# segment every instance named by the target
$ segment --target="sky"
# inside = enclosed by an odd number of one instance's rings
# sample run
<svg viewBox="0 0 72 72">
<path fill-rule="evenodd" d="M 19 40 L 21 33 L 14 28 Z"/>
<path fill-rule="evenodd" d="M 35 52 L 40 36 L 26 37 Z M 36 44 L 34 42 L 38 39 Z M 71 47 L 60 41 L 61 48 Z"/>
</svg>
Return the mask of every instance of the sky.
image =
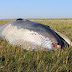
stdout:
<svg viewBox="0 0 72 72">
<path fill-rule="evenodd" d="M 0 0 L 0 19 L 7 19 L 12 18 L 10 19 L 17 18 L 72 18 L 72 0 Z"/>
</svg>

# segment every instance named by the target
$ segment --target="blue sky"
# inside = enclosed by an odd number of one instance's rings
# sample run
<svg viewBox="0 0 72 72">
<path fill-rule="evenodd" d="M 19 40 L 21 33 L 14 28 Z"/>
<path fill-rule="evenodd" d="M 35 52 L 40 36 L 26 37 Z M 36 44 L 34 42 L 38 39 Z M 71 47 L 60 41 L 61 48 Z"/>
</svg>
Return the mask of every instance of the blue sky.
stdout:
<svg viewBox="0 0 72 72">
<path fill-rule="evenodd" d="M 0 0 L 0 19 L 13 18 L 72 18 L 72 0 Z"/>
</svg>

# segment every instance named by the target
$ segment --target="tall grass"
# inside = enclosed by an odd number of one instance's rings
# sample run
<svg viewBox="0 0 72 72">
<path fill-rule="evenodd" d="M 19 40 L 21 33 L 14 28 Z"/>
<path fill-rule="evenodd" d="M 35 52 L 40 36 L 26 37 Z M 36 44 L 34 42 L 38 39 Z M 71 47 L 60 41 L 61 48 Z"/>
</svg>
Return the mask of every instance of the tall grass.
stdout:
<svg viewBox="0 0 72 72">
<path fill-rule="evenodd" d="M 14 45 L 10 45 L 7 41 L 2 39 L 1 37 L 0 39 L 0 72 L 72 72 L 72 49 L 71 45 L 68 49 L 68 47 L 64 47 L 63 49 L 55 51 L 44 51 L 36 50 L 32 51 L 28 50 L 30 51 L 25 50 L 18 46 Z M 48 25 L 54 30 L 60 31 L 61 32 L 66 35 L 72 40 L 72 32 L 71 34 L 72 30 L 72 19 L 29 19 L 32 20 L 35 22 L 44 23 L 42 24 Z M 6 22 L 10 22 L 9 20 Z"/>
</svg>

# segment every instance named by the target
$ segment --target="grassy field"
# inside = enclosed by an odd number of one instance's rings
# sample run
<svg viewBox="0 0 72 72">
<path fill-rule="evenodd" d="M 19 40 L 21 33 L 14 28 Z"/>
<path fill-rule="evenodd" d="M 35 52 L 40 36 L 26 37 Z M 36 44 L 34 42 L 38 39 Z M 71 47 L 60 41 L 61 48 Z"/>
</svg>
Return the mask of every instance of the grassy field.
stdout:
<svg viewBox="0 0 72 72">
<path fill-rule="evenodd" d="M 5 39 L 4 41 L 1 37 L 0 39 L 0 72 L 72 72 L 72 49 L 71 45 L 68 49 L 68 47 L 64 47 L 63 49 L 56 51 L 39 51 L 37 50 L 33 51 L 29 51 L 31 50 L 27 51 L 25 50 L 20 47 L 14 45 L 14 46 L 9 44 Z M 69 38 L 72 42 L 72 19 L 70 18 L 68 19 L 28 19 L 35 22 L 37 22 L 42 23 L 49 26 L 54 30 L 56 30 L 64 34 L 69 37 Z M 1 18 L 0 23 L 6 23 L 16 20 L 14 19 L 2 19 Z"/>
</svg>

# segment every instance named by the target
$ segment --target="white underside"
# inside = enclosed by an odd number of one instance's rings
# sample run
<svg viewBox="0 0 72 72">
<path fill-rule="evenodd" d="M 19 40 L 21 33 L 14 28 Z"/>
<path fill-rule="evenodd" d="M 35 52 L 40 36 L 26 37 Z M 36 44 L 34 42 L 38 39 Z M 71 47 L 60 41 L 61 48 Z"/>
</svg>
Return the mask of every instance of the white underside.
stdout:
<svg viewBox="0 0 72 72">
<path fill-rule="evenodd" d="M 8 42 L 9 41 L 10 44 L 15 44 L 23 46 L 23 43 L 26 42 L 30 42 L 34 44 L 35 45 L 40 46 L 44 48 L 51 49 L 52 48 L 51 45 L 52 44 L 51 40 L 47 37 L 45 39 L 45 37 L 41 35 L 36 32 L 31 31 L 27 29 L 22 28 L 18 29 L 17 26 L 13 26 L 10 24 L 7 26 L 6 26 L 2 32 L 2 34 L 5 38 Z"/>
</svg>

